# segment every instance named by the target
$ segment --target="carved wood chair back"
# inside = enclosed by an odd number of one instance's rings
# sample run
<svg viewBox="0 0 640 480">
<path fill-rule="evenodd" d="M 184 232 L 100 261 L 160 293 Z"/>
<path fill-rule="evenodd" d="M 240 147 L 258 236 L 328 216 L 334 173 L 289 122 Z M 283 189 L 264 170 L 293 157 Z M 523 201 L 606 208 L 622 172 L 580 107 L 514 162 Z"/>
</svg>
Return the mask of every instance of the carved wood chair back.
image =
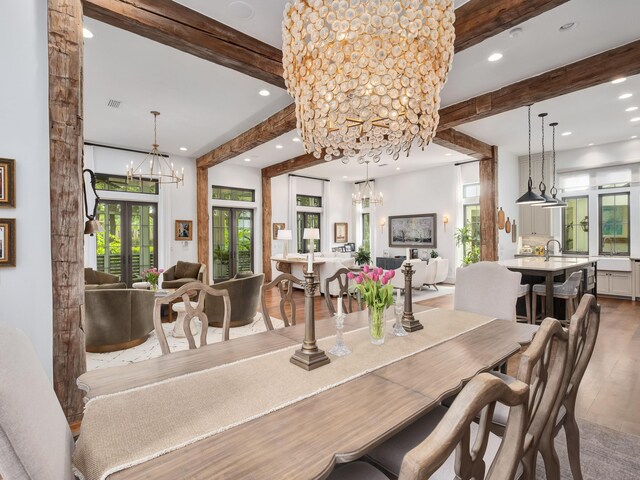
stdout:
<svg viewBox="0 0 640 480">
<path fill-rule="evenodd" d="M 282 319 L 287 327 L 291 325 L 296 325 L 296 305 L 293 296 L 293 284 L 303 286 L 303 281 L 288 273 L 282 273 L 270 282 L 262 285 L 261 292 L 261 311 L 267 330 L 273 330 L 274 328 L 269 314 L 265 296 L 265 292 L 276 287 L 280 295 L 279 308 Z M 291 311 L 291 320 L 290 322 L 285 308 L 287 301 L 290 305 Z"/>
<path fill-rule="evenodd" d="M 204 311 L 206 294 L 223 297 L 224 307 L 223 330 L 223 341 L 229 340 L 229 334 L 231 307 L 229 295 L 227 289 L 215 289 L 200 282 L 191 282 L 181 287 L 174 292 L 164 297 L 156 298 L 154 308 L 153 318 L 155 331 L 160 344 L 162 353 L 167 354 L 171 353 L 165 333 L 161 321 L 161 308 L 162 304 L 169 304 L 175 300 L 182 299 L 185 307 L 184 326 L 185 334 L 189 345 L 189 349 L 194 349 L 206 345 L 206 340 L 208 329 L 208 318 Z M 199 344 L 197 347 L 191 327 L 191 320 L 194 318 L 199 318 L 202 326 L 200 336 Z M 197 296 L 196 307 L 193 306 L 192 298 Z"/>
<path fill-rule="evenodd" d="M 336 301 L 343 301 L 343 313 L 351 313 L 355 312 L 354 303 L 359 311 L 361 307 L 359 299 L 354 298 L 352 294 L 349 291 L 349 280 L 347 276 L 349 274 L 350 270 L 346 268 L 341 268 L 332 276 L 325 279 L 324 292 L 325 299 L 330 315 L 332 316 L 336 314 L 336 308 L 331 299 L 330 288 L 332 282 L 337 282 L 339 291 Z"/>
<path fill-rule="evenodd" d="M 400 471 L 399 480 L 417 480 L 431 477 L 445 462 L 455 449 L 455 475 L 462 480 L 473 479 L 478 480 L 486 478 L 492 480 L 513 478 L 516 473 L 521 456 L 526 429 L 529 386 L 517 380 L 508 385 L 501 379 L 487 373 L 481 373 L 469 381 L 447 412 L 426 440 L 405 454 Z M 501 444 L 485 477 L 486 467 L 484 459 L 489 440 L 491 424 L 496 402 L 500 402 L 510 407 L 510 414 Z M 473 423 L 479 414 L 480 420 L 477 426 Z M 473 441 L 473 431 L 477 432 Z"/>
</svg>

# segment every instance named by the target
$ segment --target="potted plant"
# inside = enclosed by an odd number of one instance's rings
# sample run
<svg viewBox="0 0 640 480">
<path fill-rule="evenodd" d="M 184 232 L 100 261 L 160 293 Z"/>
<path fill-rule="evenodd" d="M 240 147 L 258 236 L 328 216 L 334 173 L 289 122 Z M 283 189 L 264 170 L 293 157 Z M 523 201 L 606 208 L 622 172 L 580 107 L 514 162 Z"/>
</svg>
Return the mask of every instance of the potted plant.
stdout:
<svg viewBox="0 0 640 480">
<path fill-rule="evenodd" d="M 350 279 L 354 280 L 356 284 L 352 286 L 352 290 L 357 290 L 368 308 L 369 328 L 370 337 L 373 344 L 380 345 L 384 343 L 385 337 L 384 318 L 386 309 L 393 304 L 393 286 L 389 283 L 395 274 L 395 270 L 385 271 L 381 268 L 371 268 L 366 264 L 360 273 L 356 274 L 351 272 L 347 275 Z"/>
<path fill-rule="evenodd" d="M 430 257 L 433 259 L 438 257 L 439 255 L 439 254 L 436 250 L 432 250 L 430 253 Z"/>
<path fill-rule="evenodd" d="M 465 266 L 470 264 L 480 262 L 480 241 L 479 234 L 469 225 L 465 226 L 457 229 L 454 236 L 456 241 L 456 246 L 463 246 L 463 260 L 462 262 Z"/>
<path fill-rule="evenodd" d="M 356 264 L 361 265 L 366 265 L 370 264 L 371 260 L 371 256 L 369 250 L 364 247 L 360 247 L 356 253 L 355 258 L 355 260 Z"/>
</svg>

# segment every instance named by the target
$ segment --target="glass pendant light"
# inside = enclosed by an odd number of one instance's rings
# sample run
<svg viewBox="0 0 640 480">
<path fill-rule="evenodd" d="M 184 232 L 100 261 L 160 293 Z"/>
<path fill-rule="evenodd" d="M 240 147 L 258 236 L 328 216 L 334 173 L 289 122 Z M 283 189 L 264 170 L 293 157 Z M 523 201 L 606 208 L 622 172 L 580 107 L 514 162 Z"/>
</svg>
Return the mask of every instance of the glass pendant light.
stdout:
<svg viewBox="0 0 640 480">
<path fill-rule="evenodd" d="M 531 165 L 532 165 L 531 158 L 531 105 L 528 105 L 528 147 L 529 151 L 528 156 L 528 166 L 529 170 L 528 185 L 528 189 L 515 203 L 523 205 L 528 205 L 540 203 L 546 201 L 542 197 L 533 192 L 532 176 Z"/>
<path fill-rule="evenodd" d="M 539 185 L 540 195 L 544 201 L 536 204 L 536 206 L 549 206 L 554 205 L 558 202 L 556 200 L 546 193 L 545 174 L 545 139 L 544 135 L 545 131 L 545 124 L 544 126 L 545 117 L 549 114 L 545 113 L 542 113 L 538 115 L 541 119 L 542 133 L 542 160 L 541 177 L 541 181 Z"/>
<path fill-rule="evenodd" d="M 557 175 L 556 172 L 556 152 L 555 143 L 557 122 L 553 123 L 550 123 L 553 132 L 552 139 L 553 137 L 552 144 L 553 166 L 553 186 L 550 192 L 552 194 L 552 198 L 556 202 L 553 204 L 544 204 L 542 208 L 566 208 L 567 204 L 563 201 L 557 198 L 557 194 L 558 192 L 556 186 Z"/>
</svg>

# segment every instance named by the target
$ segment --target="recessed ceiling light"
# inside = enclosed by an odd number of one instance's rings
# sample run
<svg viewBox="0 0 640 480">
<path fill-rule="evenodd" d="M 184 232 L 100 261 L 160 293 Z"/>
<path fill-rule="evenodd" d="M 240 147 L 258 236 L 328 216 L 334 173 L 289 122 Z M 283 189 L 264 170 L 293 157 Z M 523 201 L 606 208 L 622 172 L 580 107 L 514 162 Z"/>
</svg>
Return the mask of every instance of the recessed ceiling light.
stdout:
<svg viewBox="0 0 640 480">
<path fill-rule="evenodd" d="M 446 153 L 445 156 L 452 156 L 452 153 Z"/>
<path fill-rule="evenodd" d="M 274 147 L 277 149 L 282 149 L 284 148 L 283 145 L 282 145 L 279 144 Z"/>
<path fill-rule="evenodd" d="M 624 111 L 628 112 L 632 112 L 638 110 L 638 107 L 637 106 L 633 106 L 628 108 Z"/>
<path fill-rule="evenodd" d="M 251 162 L 251 158 L 245 158 L 244 161 L 247 162 Z"/>
<path fill-rule="evenodd" d="M 509 31 L 509 37 L 512 38 L 517 38 L 523 31 L 523 29 L 519 27 L 516 27 Z"/>
<path fill-rule="evenodd" d="M 568 136 L 572 135 L 572 132 L 568 131 L 567 132 L 563 132 L 562 135 L 563 136 Z"/>
<path fill-rule="evenodd" d="M 561 26 L 559 29 L 560 32 L 567 32 L 574 29 L 576 26 L 577 25 L 576 22 L 568 22 Z"/>
<path fill-rule="evenodd" d="M 632 97 L 634 95 L 630 93 L 625 93 L 621 95 L 618 98 L 621 100 L 627 99 Z"/>
<path fill-rule="evenodd" d="M 501 53 L 498 52 L 494 53 L 488 57 L 488 61 L 493 62 L 499 61 L 499 60 L 503 58 L 503 54 Z"/>
<path fill-rule="evenodd" d="M 396 170 L 400 170 L 400 167 L 396 167 Z"/>
<path fill-rule="evenodd" d="M 633 139 L 637 139 L 639 137 L 636 135 L 634 135 L 629 138 Z"/>
<path fill-rule="evenodd" d="M 640 117 L 635 117 L 630 120 L 632 122 L 638 122 L 640 121 Z"/>
<path fill-rule="evenodd" d="M 345 175 L 341 178 L 347 179 L 348 177 L 349 176 Z"/>
<path fill-rule="evenodd" d="M 270 91 L 266 89 L 263 89 L 259 91 L 259 93 L 260 95 L 265 97 L 270 95 Z"/>
<path fill-rule="evenodd" d="M 83 37 L 86 38 L 93 38 L 94 35 L 93 34 L 90 30 L 85 27 L 83 27 Z"/>
<path fill-rule="evenodd" d="M 233 15 L 240 19 L 245 20 L 249 20 L 253 18 L 254 14 L 254 9 L 250 5 L 243 1 L 237 0 L 239 1 L 233 1 L 229 3 L 228 8 L 229 12 Z"/>
<path fill-rule="evenodd" d="M 294 143 L 295 141 L 296 143 L 301 142 L 301 139 L 299 137 L 295 137 L 292 139 Z"/>
<path fill-rule="evenodd" d="M 612 81 L 611 83 L 614 84 L 618 84 L 622 83 L 626 81 L 626 78 L 622 77 L 623 78 L 618 78 Z"/>
<path fill-rule="evenodd" d="M 189 150 L 185 147 L 180 147 L 180 150 L 182 151 L 186 151 Z"/>
<path fill-rule="evenodd" d="M 590 147 L 595 145 L 593 144 L 595 143 L 589 143 L 588 146 L 590 146 Z"/>
</svg>

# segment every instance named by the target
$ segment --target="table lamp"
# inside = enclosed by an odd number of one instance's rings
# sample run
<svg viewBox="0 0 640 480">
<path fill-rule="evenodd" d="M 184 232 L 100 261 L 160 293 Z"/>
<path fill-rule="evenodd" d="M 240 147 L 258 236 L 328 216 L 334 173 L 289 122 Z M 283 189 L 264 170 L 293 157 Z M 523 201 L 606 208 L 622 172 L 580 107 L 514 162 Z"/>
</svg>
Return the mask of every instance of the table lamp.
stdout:
<svg viewBox="0 0 640 480">
<path fill-rule="evenodd" d="M 277 240 L 282 240 L 283 242 L 283 259 L 287 259 L 288 255 L 288 243 L 292 238 L 292 232 L 291 230 L 287 230 L 281 229 L 283 230 L 278 230 L 277 235 Z"/>
<path fill-rule="evenodd" d="M 320 239 L 320 233 L 318 228 L 305 228 L 303 234 L 303 240 L 310 240 L 310 257 L 312 263 L 314 258 L 315 240 Z"/>
</svg>

